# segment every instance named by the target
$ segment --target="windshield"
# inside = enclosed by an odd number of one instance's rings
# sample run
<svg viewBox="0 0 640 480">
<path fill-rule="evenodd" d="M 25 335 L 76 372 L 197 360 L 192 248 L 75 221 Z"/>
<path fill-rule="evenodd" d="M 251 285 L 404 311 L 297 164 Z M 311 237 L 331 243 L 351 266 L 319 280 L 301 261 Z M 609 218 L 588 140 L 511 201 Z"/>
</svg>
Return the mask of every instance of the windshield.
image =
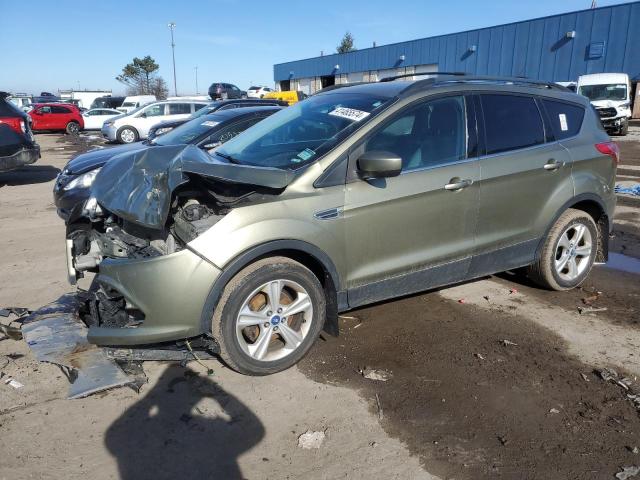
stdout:
<svg viewBox="0 0 640 480">
<path fill-rule="evenodd" d="M 247 130 L 241 135 L 227 142 L 217 152 L 222 156 L 242 164 L 289 169 L 295 169 L 314 161 L 332 148 L 345 135 L 352 131 L 373 112 L 381 110 L 388 97 L 376 97 L 371 95 L 345 92 L 315 96 L 278 112 Z"/>
<path fill-rule="evenodd" d="M 215 111 L 217 109 L 217 105 L 211 104 L 208 105 L 200 109 L 189 118 L 193 119 L 208 115 Z"/>
<path fill-rule="evenodd" d="M 579 92 L 582 95 L 588 97 L 591 101 L 612 100 L 623 101 L 627 99 L 627 86 L 624 84 L 610 84 L 606 85 L 584 85 L 580 87 Z"/>
<path fill-rule="evenodd" d="M 210 115 L 199 118 L 195 118 L 154 139 L 153 142 L 156 145 L 166 146 L 170 145 L 187 144 L 192 142 L 196 139 L 205 134 L 221 123 L 222 119 L 215 115 Z"/>
</svg>

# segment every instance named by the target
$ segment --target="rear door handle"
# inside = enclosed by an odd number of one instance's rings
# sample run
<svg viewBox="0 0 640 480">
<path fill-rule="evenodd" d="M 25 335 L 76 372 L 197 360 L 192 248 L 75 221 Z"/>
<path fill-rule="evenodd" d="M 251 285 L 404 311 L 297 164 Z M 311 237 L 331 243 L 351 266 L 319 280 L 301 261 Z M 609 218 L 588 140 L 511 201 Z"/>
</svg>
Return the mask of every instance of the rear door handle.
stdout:
<svg viewBox="0 0 640 480">
<path fill-rule="evenodd" d="M 465 188 L 471 185 L 474 182 L 470 179 L 462 179 L 455 177 L 450 180 L 449 183 L 444 186 L 445 190 L 452 191 L 457 191 Z"/>
<path fill-rule="evenodd" d="M 550 159 L 544 166 L 543 168 L 546 170 L 550 171 L 554 171 L 564 166 L 564 162 L 559 162 L 554 159 Z"/>
</svg>

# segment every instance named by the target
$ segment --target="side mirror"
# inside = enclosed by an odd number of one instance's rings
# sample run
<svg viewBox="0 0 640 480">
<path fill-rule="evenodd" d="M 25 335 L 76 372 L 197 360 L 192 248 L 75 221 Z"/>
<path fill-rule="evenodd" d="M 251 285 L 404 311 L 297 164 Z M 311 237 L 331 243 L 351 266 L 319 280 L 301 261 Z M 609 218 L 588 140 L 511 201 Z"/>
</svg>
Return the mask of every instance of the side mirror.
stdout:
<svg viewBox="0 0 640 480">
<path fill-rule="evenodd" d="M 212 150 L 220 146 L 221 144 L 221 142 L 212 142 L 204 145 L 201 148 L 208 151 Z"/>
<path fill-rule="evenodd" d="M 393 153 L 385 151 L 370 151 L 364 153 L 358 158 L 357 163 L 358 172 L 361 177 L 365 179 L 376 178 L 382 178 L 398 176 L 402 168 L 402 158 Z"/>
</svg>

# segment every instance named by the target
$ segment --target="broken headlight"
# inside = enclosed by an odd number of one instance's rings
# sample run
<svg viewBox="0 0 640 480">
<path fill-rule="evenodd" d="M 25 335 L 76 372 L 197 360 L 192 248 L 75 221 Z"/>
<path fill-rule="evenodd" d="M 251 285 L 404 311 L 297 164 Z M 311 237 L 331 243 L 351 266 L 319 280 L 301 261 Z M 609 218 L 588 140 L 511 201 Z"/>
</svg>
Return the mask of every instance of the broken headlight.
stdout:
<svg viewBox="0 0 640 480">
<path fill-rule="evenodd" d="M 68 183 L 64 188 L 64 190 L 70 190 L 76 188 L 88 188 L 92 185 L 94 181 L 96 176 L 100 170 L 100 168 L 95 169 L 80 175 Z"/>
<path fill-rule="evenodd" d="M 91 197 L 87 199 L 84 205 L 82 213 L 83 215 L 88 217 L 91 219 L 95 219 L 101 216 L 103 212 L 95 197 L 91 196 Z"/>
</svg>

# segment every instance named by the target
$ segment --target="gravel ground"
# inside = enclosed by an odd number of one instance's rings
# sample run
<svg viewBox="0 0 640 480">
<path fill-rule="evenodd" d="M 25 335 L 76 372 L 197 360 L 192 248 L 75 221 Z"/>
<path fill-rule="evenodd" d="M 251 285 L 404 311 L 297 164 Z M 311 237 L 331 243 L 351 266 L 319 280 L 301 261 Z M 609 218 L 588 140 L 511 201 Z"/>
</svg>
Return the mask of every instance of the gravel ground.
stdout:
<svg viewBox="0 0 640 480">
<path fill-rule="evenodd" d="M 236 375 L 213 360 L 204 363 L 216 372 L 210 377 L 202 366 L 151 362 L 144 364 L 149 380 L 138 393 L 124 387 L 80 400 L 65 400 L 68 380 L 56 366 L 36 362 L 24 342 L 0 339 L 0 370 L 24 384 L 19 390 L 0 382 L 0 479 L 43 478 L 161 478 L 332 479 L 336 478 L 459 479 L 613 479 L 623 466 L 640 465 L 640 415 L 620 385 L 604 381 L 598 372 L 606 366 L 629 378 L 633 388 L 640 390 L 640 277 L 636 274 L 597 266 L 581 289 L 562 293 L 541 291 L 519 275 L 504 274 L 345 313 L 341 320 L 342 336 L 322 338 L 298 367 L 274 376 L 253 378 Z M 0 176 L 0 306 L 38 307 L 71 290 L 65 280 L 62 222 L 56 217 L 51 196 L 54 177 L 73 153 L 102 143 L 101 139 L 38 134 L 44 157 L 34 166 Z M 640 254 L 640 202 L 632 197 L 620 197 L 611 251 L 629 256 L 615 257 L 627 269 Z M 633 127 L 631 136 L 620 142 L 624 160 L 619 173 L 628 182 L 639 182 L 640 129 Z M 320 449 L 306 450 L 297 447 L 298 437 L 308 430 L 325 432 L 325 439 Z M 372 368 L 390 376 L 386 382 L 365 378 Z M 578 313 L 584 308 L 607 308 L 596 313 Z"/>
</svg>

